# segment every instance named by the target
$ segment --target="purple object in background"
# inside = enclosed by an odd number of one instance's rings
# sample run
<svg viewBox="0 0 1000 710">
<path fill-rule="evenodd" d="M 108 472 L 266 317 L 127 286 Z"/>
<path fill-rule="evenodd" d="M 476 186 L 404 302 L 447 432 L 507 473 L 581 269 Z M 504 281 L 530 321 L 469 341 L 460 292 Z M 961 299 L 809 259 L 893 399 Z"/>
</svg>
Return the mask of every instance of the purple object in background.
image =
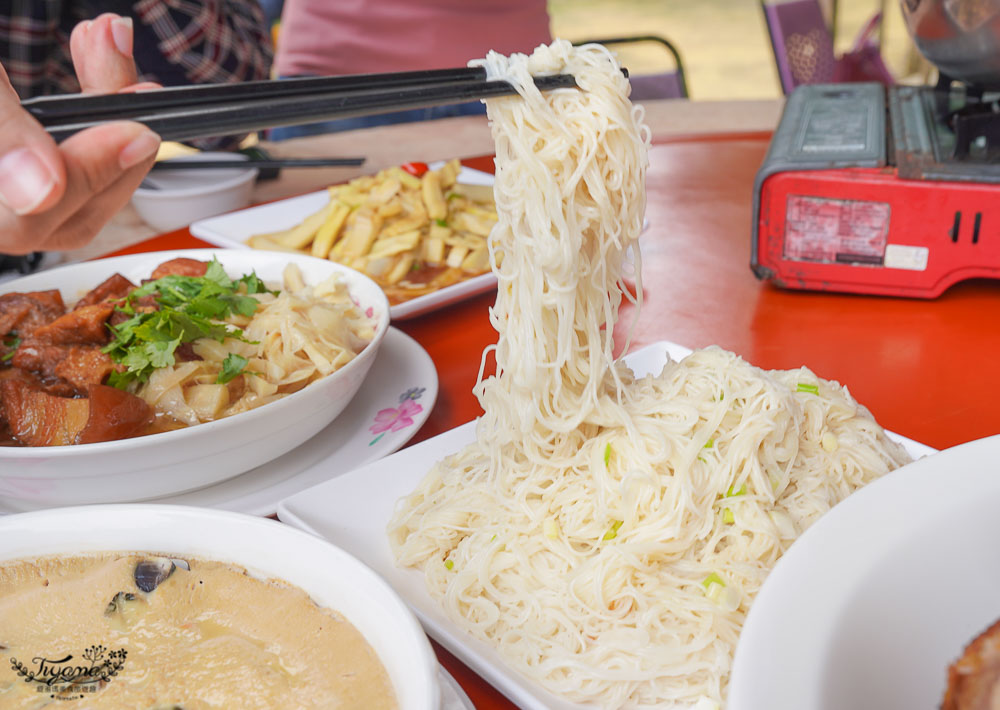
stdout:
<svg viewBox="0 0 1000 710">
<path fill-rule="evenodd" d="M 782 89 L 786 95 L 799 85 L 837 82 L 876 81 L 886 84 L 894 83 L 893 78 L 882 60 L 877 42 L 873 37 L 881 24 L 881 14 L 877 13 L 866 24 L 859 34 L 851 50 L 840 57 L 835 56 L 832 34 L 826 23 L 818 0 L 793 0 L 786 2 L 762 2 Z"/>
</svg>

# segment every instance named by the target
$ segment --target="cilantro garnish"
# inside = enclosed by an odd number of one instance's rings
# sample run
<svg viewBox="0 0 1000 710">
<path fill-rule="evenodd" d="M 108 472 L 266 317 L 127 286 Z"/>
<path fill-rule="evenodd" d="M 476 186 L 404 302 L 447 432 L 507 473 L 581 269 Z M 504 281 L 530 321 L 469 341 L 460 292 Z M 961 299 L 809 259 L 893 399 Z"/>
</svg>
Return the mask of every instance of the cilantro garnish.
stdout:
<svg viewBox="0 0 1000 710">
<path fill-rule="evenodd" d="M 225 359 L 222 364 L 222 369 L 216 381 L 217 384 L 226 384 L 231 381 L 236 377 L 243 373 L 249 362 L 247 358 L 235 353 L 230 353 Z"/>
<path fill-rule="evenodd" d="M 248 294 L 267 293 L 277 296 L 279 292 L 275 290 L 268 289 L 253 270 L 250 274 L 246 274 L 236 281 L 244 284 Z"/>
<path fill-rule="evenodd" d="M 247 342 L 241 329 L 218 321 L 235 314 L 251 317 L 255 312 L 259 302 L 250 295 L 269 291 L 254 272 L 232 281 L 218 261 L 213 259 L 202 277 L 170 275 L 147 283 L 131 292 L 116 309 L 130 316 L 128 320 L 111 327 L 114 340 L 102 349 L 117 363 L 125 366 L 125 372 L 112 372 L 107 384 L 123 389 L 135 382 L 144 383 L 154 370 L 175 364 L 175 350 L 181 344 L 207 337 L 223 342 L 227 337 Z M 241 373 L 246 361 L 242 356 L 229 355 L 225 362 L 219 382 L 227 382 Z M 160 306 L 155 310 L 144 309 L 136 303 L 149 295 Z M 238 358 L 245 362 L 238 368 Z"/>
</svg>

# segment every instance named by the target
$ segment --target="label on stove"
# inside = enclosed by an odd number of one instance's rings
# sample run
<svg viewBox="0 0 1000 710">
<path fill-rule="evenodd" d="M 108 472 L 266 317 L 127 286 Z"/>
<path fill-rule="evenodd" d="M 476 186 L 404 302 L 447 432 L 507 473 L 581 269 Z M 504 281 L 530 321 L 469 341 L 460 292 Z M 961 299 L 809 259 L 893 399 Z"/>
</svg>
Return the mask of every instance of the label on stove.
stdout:
<svg viewBox="0 0 1000 710">
<path fill-rule="evenodd" d="M 786 205 L 784 258 L 791 260 L 876 266 L 882 266 L 886 250 L 890 211 L 889 203 L 821 198 L 789 195 Z"/>
<path fill-rule="evenodd" d="M 929 247 L 889 244 L 886 248 L 884 259 L 884 265 L 888 268 L 905 269 L 919 271 L 926 271 L 928 262 L 929 252 Z"/>
</svg>

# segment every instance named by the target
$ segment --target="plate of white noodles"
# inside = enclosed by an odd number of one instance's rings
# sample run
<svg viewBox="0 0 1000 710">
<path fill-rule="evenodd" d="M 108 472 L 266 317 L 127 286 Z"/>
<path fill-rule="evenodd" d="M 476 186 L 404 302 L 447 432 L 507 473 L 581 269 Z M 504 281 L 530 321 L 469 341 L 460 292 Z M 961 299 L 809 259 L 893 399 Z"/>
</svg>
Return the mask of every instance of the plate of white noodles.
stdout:
<svg viewBox="0 0 1000 710">
<path fill-rule="evenodd" d="M 649 135 L 614 56 L 598 45 L 575 48 L 559 40 L 528 55 L 487 55 L 487 75 L 518 87 L 519 96 L 487 101 L 497 154 L 495 191 L 498 219 L 488 242 L 499 295 L 489 315 L 498 339 L 483 355 L 496 361 L 496 375 L 481 374 L 473 389 L 484 414 L 472 423 L 284 502 L 278 515 L 335 541 L 381 572 L 421 617 L 428 631 L 524 708 L 720 708 L 726 701 L 733 653 L 747 612 L 771 568 L 802 532 L 848 495 L 923 453 L 891 438 L 843 386 L 803 368 L 767 372 L 716 346 L 686 354 L 666 341 L 617 358 L 613 336 L 622 298 L 642 306 L 641 233 Z M 570 72 L 580 88 L 539 93 L 533 75 Z M 366 500 L 362 514 L 345 501 Z"/>
<path fill-rule="evenodd" d="M 396 510 L 397 502 L 415 489 L 435 463 L 472 443 L 476 435 L 475 422 L 462 426 L 373 463 L 335 478 L 282 501 L 278 509 L 278 519 L 325 538 L 363 560 L 384 578 L 414 610 L 431 636 L 521 707 L 537 710 L 576 708 L 578 704 L 552 693 L 514 668 L 495 646 L 476 638 L 451 619 L 438 600 L 431 596 L 422 575 L 415 570 L 398 566 L 385 529 Z M 625 363 L 633 369 L 637 377 L 658 373 L 670 360 L 672 368 L 691 352 L 688 348 L 668 342 L 660 342 L 641 349 L 625 357 Z M 890 433 L 890 437 L 901 444 L 912 458 L 918 458 L 935 452 L 930 447 Z M 543 521 L 526 535 L 550 543 L 554 529 Z M 708 356 L 731 357 L 718 350 Z M 488 540 L 498 533 L 483 533 Z M 356 505 L 357 500 L 365 500 L 365 506 Z"/>
</svg>

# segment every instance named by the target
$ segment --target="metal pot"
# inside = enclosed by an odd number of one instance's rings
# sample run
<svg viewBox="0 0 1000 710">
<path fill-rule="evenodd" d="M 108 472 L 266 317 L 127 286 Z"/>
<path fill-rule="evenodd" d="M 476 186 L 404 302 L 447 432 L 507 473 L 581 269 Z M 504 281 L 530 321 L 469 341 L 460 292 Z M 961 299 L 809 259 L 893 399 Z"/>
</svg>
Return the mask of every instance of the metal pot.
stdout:
<svg viewBox="0 0 1000 710">
<path fill-rule="evenodd" d="M 944 74 L 949 77 L 992 90 L 1000 90 L 1000 0 L 899 0 L 908 30 L 920 52 Z"/>
</svg>

